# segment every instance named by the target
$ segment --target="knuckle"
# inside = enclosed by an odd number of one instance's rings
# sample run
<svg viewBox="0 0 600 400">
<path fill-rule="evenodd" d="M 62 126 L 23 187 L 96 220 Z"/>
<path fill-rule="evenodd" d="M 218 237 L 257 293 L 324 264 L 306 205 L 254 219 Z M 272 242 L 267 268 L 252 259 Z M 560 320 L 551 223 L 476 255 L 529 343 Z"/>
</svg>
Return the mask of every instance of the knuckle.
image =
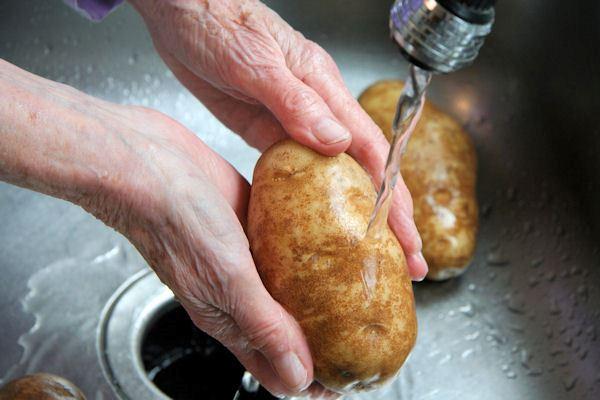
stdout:
<svg viewBox="0 0 600 400">
<path fill-rule="evenodd" d="M 304 88 L 298 87 L 299 85 L 289 87 L 282 95 L 282 103 L 285 111 L 291 113 L 295 118 L 300 118 L 314 112 L 318 109 L 320 103 L 318 98 L 308 90 Z"/>
<path fill-rule="evenodd" d="M 256 321 L 250 330 L 245 333 L 251 346 L 258 351 L 273 351 L 279 353 L 285 352 L 288 347 L 287 338 L 284 332 L 285 326 L 283 315 L 279 314 L 263 320 Z"/>
<path fill-rule="evenodd" d="M 316 43 L 312 41 L 307 41 L 307 51 L 311 61 L 315 66 L 328 68 L 336 64 L 333 59 L 328 52 L 324 50 L 321 46 Z"/>
</svg>

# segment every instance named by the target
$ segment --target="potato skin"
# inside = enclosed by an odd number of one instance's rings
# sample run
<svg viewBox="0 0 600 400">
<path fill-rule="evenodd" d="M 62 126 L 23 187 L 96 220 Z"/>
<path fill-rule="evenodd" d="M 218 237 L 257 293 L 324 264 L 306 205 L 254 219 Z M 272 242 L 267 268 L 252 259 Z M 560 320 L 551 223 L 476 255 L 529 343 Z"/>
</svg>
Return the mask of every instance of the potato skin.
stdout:
<svg viewBox="0 0 600 400">
<path fill-rule="evenodd" d="M 85 400 L 85 396 L 81 392 L 73 383 L 63 378 L 54 375 L 43 373 L 31 374 L 9 382 L 0 389 L 0 400 Z"/>
<path fill-rule="evenodd" d="M 409 141 L 406 152 L 402 157 L 401 172 L 413 198 L 415 222 L 423 240 L 423 250 L 424 256 L 429 265 L 428 280 L 443 280 L 462 274 L 468 266 L 474 254 L 478 224 L 478 208 L 475 191 L 477 162 L 474 147 L 469 136 L 456 121 L 430 103 L 426 102 L 419 122 Z M 389 80 L 376 83 L 365 90 L 359 98 L 360 104 L 390 140 L 392 135 L 391 126 L 397 102 L 403 87 L 403 81 Z"/>
<path fill-rule="evenodd" d="M 252 252 L 261 278 L 270 294 L 288 310 L 298 321 L 308 341 L 315 367 L 315 379 L 328 388 L 344 393 L 376 388 L 396 374 L 414 345 L 417 326 L 412 289 L 403 252 L 395 236 L 386 225 L 379 239 L 363 239 L 374 204 L 376 194 L 369 176 L 350 156 L 344 154 L 334 157 L 325 157 L 291 140 L 285 140 L 274 145 L 262 155 L 255 168 L 248 213 L 248 235 Z"/>
</svg>

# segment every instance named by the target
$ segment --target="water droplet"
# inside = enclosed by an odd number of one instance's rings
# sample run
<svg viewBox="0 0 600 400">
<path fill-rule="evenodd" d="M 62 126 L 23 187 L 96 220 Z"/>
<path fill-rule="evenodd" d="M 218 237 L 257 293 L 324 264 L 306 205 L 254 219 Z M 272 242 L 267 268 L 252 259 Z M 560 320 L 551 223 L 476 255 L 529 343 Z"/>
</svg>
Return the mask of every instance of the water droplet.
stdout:
<svg viewBox="0 0 600 400">
<path fill-rule="evenodd" d="M 516 374 L 514 371 L 510 370 L 506 372 L 506 377 L 509 379 L 515 379 L 517 375 Z"/>
<path fill-rule="evenodd" d="M 542 375 L 543 372 L 541 368 L 532 368 L 528 370 L 527 375 L 532 376 L 538 376 Z"/>
<path fill-rule="evenodd" d="M 473 306 L 472 303 L 469 303 L 460 307 L 459 306 L 459 311 L 463 314 L 468 317 L 472 317 L 475 315 L 475 311 Z"/>
<path fill-rule="evenodd" d="M 480 335 L 480 331 L 475 331 L 475 332 L 465 335 L 465 340 L 470 341 L 476 340 Z"/>
<path fill-rule="evenodd" d="M 497 250 L 493 251 L 491 251 L 487 254 L 486 259 L 487 264 L 491 266 L 505 266 L 509 264 L 510 262 L 507 256 L 502 253 L 501 251 Z"/>
<path fill-rule="evenodd" d="M 516 332 L 517 332 L 521 333 L 525 331 L 525 330 L 522 326 L 513 324 L 509 324 L 508 327 L 512 330 Z"/>
<path fill-rule="evenodd" d="M 544 261 L 545 260 L 541 257 L 540 257 L 533 259 L 530 263 L 531 267 L 536 268 L 540 266 Z"/>
<path fill-rule="evenodd" d="M 152 79 L 152 76 L 149 74 L 147 73 L 143 75 L 143 78 L 146 83 L 150 83 Z"/>
<path fill-rule="evenodd" d="M 524 300 L 515 296 L 507 295 L 507 308 L 512 312 L 516 314 L 524 314 L 526 305 Z"/>
<path fill-rule="evenodd" d="M 442 365 L 448 363 L 452 358 L 453 357 L 449 354 L 447 354 L 439 360 L 438 365 Z"/>
<path fill-rule="evenodd" d="M 568 274 L 566 270 L 562 270 L 559 275 L 561 279 L 562 278 L 565 278 L 567 275 Z"/>
<path fill-rule="evenodd" d="M 49 55 L 52 51 L 53 50 L 53 46 L 50 44 L 46 44 L 43 49 L 43 53 L 45 56 Z"/>
<path fill-rule="evenodd" d="M 587 327 L 585 331 L 587 336 L 593 341 L 595 341 L 597 336 L 595 326 L 591 325 L 588 327 Z"/>
<path fill-rule="evenodd" d="M 133 65 L 136 64 L 139 58 L 139 55 L 137 53 L 133 53 L 128 59 L 128 63 L 129 65 Z"/>
<path fill-rule="evenodd" d="M 546 275 L 546 279 L 547 281 L 552 282 L 554 281 L 556 277 L 556 273 L 553 271 L 549 271 Z"/>
<path fill-rule="evenodd" d="M 472 283 L 470 283 L 467 288 L 468 288 L 468 290 L 473 292 L 474 291 L 476 290 L 476 285 Z"/>
<path fill-rule="evenodd" d="M 520 353 L 520 362 L 522 366 L 526 369 L 530 369 L 531 368 L 529 364 L 530 360 L 531 360 L 531 356 L 527 350 L 526 349 L 522 349 Z"/>
<path fill-rule="evenodd" d="M 491 329 L 489 332 L 488 337 L 487 335 L 486 340 L 490 342 L 494 342 L 499 344 L 503 344 L 506 343 L 506 338 L 500 334 L 502 333 L 495 329 Z"/>
<path fill-rule="evenodd" d="M 588 290 L 586 286 L 584 285 L 580 285 L 576 290 L 577 295 L 579 295 L 583 300 L 587 300 L 588 294 Z"/>
<path fill-rule="evenodd" d="M 529 287 L 534 287 L 538 285 L 540 281 L 539 280 L 536 276 L 533 275 L 528 278 L 528 283 Z"/>
<path fill-rule="evenodd" d="M 573 376 L 568 376 L 563 379 L 563 386 L 566 391 L 569 391 L 573 389 L 576 385 L 577 381 L 577 377 Z"/>
<path fill-rule="evenodd" d="M 461 357 L 463 359 L 465 359 L 471 356 L 475 351 L 475 350 L 471 348 L 462 352 Z"/>
<path fill-rule="evenodd" d="M 552 357 L 556 357 L 558 355 L 563 353 L 564 352 L 560 349 L 555 347 L 550 349 L 550 354 Z"/>
<path fill-rule="evenodd" d="M 574 266 L 570 268 L 569 273 L 572 276 L 577 275 L 581 273 L 581 270 L 576 266 Z"/>
</svg>

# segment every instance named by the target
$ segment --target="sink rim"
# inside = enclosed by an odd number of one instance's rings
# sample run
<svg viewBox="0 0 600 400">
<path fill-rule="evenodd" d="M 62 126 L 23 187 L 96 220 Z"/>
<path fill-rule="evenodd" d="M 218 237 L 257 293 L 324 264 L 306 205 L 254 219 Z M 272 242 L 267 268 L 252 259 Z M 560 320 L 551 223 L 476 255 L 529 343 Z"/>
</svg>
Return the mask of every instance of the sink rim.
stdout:
<svg viewBox="0 0 600 400">
<path fill-rule="evenodd" d="M 170 400 L 167 396 L 162 393 L 147 376 L 141 357 L 141 346 L 148 328 L 162 312 L 176 304 L 175 297 L 169 288 L 165 286 L 148 267 L 136 273 L 124 282 L 109 299 L 102 311 L 100 321 L 97 329 L 96 350 L 103 374 L 114 393 L 119 399 L 127 399 Z"/>
</svg>

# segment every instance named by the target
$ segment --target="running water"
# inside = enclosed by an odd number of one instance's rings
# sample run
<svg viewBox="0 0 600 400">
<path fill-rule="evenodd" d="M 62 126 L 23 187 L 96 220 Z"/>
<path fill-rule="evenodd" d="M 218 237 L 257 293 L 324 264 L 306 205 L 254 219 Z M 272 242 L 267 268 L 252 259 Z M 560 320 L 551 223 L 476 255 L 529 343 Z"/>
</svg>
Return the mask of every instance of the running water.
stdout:
<svg viewBox="0 0 600 400">
<path fill-rule="evenodd" d="M 387 160 L 383 179 L 369 224 L 367 232 L 377 237 L 387 220 L 392 198 L 392 193 L 397 181 L 400 170 L 400 160 L 412 132 L 419 119 L 426 91 L 432 76 L 431 72 L 422 69 L 411 64 L 408 77 L 398 103 L 392 126 L 393 136 L 389 154 Z"/>
</svg>

